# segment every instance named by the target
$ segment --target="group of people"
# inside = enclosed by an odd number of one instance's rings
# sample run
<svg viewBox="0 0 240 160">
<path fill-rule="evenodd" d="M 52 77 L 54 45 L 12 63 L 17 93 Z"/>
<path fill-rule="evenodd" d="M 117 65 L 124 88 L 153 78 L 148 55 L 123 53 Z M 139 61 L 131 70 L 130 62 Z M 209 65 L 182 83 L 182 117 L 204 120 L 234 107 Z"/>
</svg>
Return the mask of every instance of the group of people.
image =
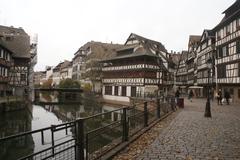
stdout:
<svg viewBox="0 0 240 160">
<path fill-rule="evenodd" d="M 218 105 L 222 105 L 223 97 L 221 89 L 218 90 L 220 91 L 218 91 L 216 96 L 217 98 Z M 224 92 L 224 97 L 228 106 L 230 104 L 229 101 L 230 97 L 231 99 L 230 93 L 227 91 Z M 190 90 L 188 95 L 188 99 L 192 102 L 192 99 L 193 95 L 194 95 L 192 90 Z M 177 103 L 180 96 L 180 93 L 178 89 L 175 94 L 176 101 Z"/>
<path fill-rule="evenodd" d="M 217 97 L 218 105 L 222 105 L 222 100 L 223 100 L 222 96 L 222 92 L 220 88 L 217 94 Z M 227 91 L 224 92 L 224 97 L 226 101 L 227 105 L 229 105 L 229 100 L 231 97 L 230 98 L 230 93 Z"/>
</svg>

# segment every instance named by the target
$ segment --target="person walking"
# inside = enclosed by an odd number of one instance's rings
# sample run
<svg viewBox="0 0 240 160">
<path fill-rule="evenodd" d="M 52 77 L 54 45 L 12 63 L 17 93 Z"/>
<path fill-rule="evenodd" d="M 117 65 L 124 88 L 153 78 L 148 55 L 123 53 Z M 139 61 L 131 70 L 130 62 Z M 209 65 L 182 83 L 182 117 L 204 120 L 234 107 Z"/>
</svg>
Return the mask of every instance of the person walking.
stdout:
<svg viewBox="0 0 240 160">
<path fill-rule="evenodd" d="M 178 100 L 180 96 L 180 93 L 178 89 L 175 94 L 176 102 L 177 104 L 178 102 Z"/>
<path fill-rule="evenodd" d="M 230 95 L 228 91 L 225 91 L 224 94 L 224 98 L 226 99 L 227 105 L 229 105 L 229 101 Z"/>
<path fill-rule="evenodd" d="M 193 92 L 194 91 L 190 90 L 189 95 L 189 99 L 192 103 Z"/>
<path fill-rule="evenodd" d="M 220 88 L 217 95 L 217 97 L 218 105 L 222 105 L 222 93 Z"/>
</svg>

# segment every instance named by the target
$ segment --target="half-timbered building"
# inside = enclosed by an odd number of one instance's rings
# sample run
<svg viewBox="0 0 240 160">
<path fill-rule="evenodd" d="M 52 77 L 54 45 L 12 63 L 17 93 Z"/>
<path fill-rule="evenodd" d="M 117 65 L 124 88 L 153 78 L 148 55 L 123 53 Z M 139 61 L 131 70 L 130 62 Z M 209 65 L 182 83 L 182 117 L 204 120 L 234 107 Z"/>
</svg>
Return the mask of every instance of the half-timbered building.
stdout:
<svg viewBox="0 0 240 160">
<path fill-rule="evenodd" d="M 0 95 L 1 97 L 6 95 L 7 92 L 9 92 L 9 86 L 8 88 L 9 82 L 8 84 L 9 80 L 9 71 L 12 64 L 12 52 L 6 48 L 4 46 L 0 45 Z"/>
<path fill-rule="evenodd" d="M 199 96 L 205 96 L 207 95 L 208 87 L 209 86 L 212 91 L 212 94 L 215 89 L 215 80 L 216 82 L 215 75 L 215 69 L 214 65 L 215 57 L 215 35 L 213 31 L 211 30 L 204 30 L 199 44 L 197 50 L 197 58 L 196 56 L 197 61 L 196 66 L 197 64 L 197 84 L 199 87 L 200 85 L 199 90 Z M 207 66 L 208 61 L 212 63 L 212 67 L 210 70 Z M 204 87 L 202 88 L 200 88 L 200 87 Z M 208 78 L 209 76 L 209 80 Z"/>
<path fill-rule="evenodd" d="M 187 59 L 188 51 L 182 51 L 178 65 L 176 71 L 176 82 L 175 82 L 177 87 L 180 91 L 182 93 L 187 93 L 187 67 L 186 63 Z"/>
<path fill-rule="evenodd" d="M 195 86 L 197 86 L 197 68 L 196 64 L 197 56 L 197 48 L 200 43 L 201 36 L 197 35 L 190 35 L 189 38 L 188 47 L 188 51 L 186 63 L 187 71 L 187 81 L 188 89 L 192 89 L 195 95 L 198 96 L 199 92 L 199 88 Z"/>
<path fill-rule="evenodd" d="M 92 88 L 92 91 L 100 93 L 102 89 L 102 65 L 100 61 L 107 58 L 113 57 L 115 54 L 116 49 L 120 47 L 122 45 L 110 43 L 106 43 L 91 41 L 92 42 L 88 42 L 85 44 L 75 53 L 73 70 L 74 72 L 73 76 L 79 79 L 82 85 L 86 84 L 90 84 Z"/>
<path fill-rule="evenodd" d="M 234 102 L 240 102 L 240 0 L 235 0 L 237 1 L 223 12 L 224 16 L 220 23 L 214 28 L 216 40 L 216 49 L 217 51 L 216 64 L 217 74 L 216 72 L 217 78 L 217 88 L 223 90 L 223 94 L 226 91 L 230 92 L 232 98 Z"/>
<path fill-rule="evenodd" d="M 159 89 L 163 90 L 167 90 L 168 85 L 167 81 L 172 81 L 167 79 L 167 75 L 168 61 L 167 59 L 168 55 L 167 51 L 163 45 L 159 42 L 148 39 L 132 33 L 128 38 L 123 47 L 117 50 L 117 54 L 115 57 L 107 59 L 103 61 L 104 65 L 103 69 L 103 80 L 102 78 L 103 86 L 103 98 L 108 100 L 123 101 L 128 102 L 130 101 L 129 97 L 144 96 L 154 94 Z"/>
<path fill-rule="evenodd" d="M 1 53 L 6 56 L 6 51 L 10 51 L 12 53 L 10 59 L 12 63 L 12 64 L 9 69 L 5 70 L 5 73 L 8 77 L 8 90 L 10 90 L 11 91 L 13 95 L 19 95 L 21 96 L 29 90 L 29 74 L 30 74 L 29 70 L 31 65 L 30 42 L 30 38 L 28 34 L 21 28 L 8 27 L 4 26 L 0 26 L 0 33 L 1 37 L 0 42 L 1 46 L 4 46 L 7 50 L 5 50 L 3 49 Z M 5 57 L 4 59 L 9 59 L 9 57 Z"/>
</svg>

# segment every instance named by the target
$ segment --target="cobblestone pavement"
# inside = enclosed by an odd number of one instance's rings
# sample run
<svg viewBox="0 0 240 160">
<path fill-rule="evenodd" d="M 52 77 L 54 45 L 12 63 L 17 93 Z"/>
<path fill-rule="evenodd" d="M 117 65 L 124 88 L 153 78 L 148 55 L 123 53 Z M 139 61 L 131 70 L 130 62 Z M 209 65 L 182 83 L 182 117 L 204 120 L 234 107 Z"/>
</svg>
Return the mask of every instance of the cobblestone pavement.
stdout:
<svg viewBox="0 0 240 160">
<path fill-rule="evenodd" d="M 185 101 L 185 108 L 176 117 L 170 124 L 157 138 L 149 147 L 146 147 L 145 151 L 135 159 L 150 160 L 156 160 L 160 159 L 164 160 L 168 159 L 175 160 L 181 159 L 190 160 L 240 160 L 240 104 L 232 105 L 217 105 L 216 102 L 211 102 L 212 118 L 205 118 L 204 114 L 206 99 L 193 99 L 193 102 L 189 102 L 186 98 Z"/>
</svg>

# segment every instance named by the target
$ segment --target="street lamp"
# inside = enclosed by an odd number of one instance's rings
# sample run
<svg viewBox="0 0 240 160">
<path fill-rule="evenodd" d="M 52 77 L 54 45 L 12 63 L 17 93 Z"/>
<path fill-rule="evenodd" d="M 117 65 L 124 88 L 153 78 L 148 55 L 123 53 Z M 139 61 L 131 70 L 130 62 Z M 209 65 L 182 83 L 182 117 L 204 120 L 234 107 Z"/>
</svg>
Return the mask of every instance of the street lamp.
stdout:
<svg viewBox="0 0 240 160">
<path fill-rule="evenodd" d="M 210 102 L 210 93 L 209 95 L 210 89 L 210 85 L 209 81 L 210 77 L 210 72 L 212 68 L 212 59 L 210 58 L 208 59 L 206 65 L 207 63 L 208 73 L 208 77 L 207 92 L 207 100 L 206 105 L 205 112 L 204 116 L 207 117 L 211 117 L 211 113 Z"/>
</svg>

